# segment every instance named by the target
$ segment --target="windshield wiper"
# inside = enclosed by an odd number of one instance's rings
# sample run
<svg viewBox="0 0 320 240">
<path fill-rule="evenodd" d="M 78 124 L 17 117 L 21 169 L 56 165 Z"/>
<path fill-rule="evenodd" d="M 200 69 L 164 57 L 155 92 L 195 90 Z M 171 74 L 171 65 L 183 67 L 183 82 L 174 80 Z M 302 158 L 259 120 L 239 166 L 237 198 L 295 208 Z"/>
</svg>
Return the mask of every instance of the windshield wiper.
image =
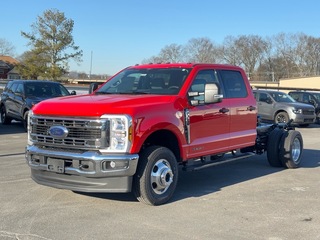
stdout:
<svg viewBox="0 0 320 240">
<path fill-rule="evenodd" d="M 150 94 L 150 92 L 142 91 L 133 91 L 132 94 Z"/>
<path fill-rule="evenodd" d="M 150 94 L 150 92 L 140 91 L 129 91 L 125 92 L 95 92 L 96 95 L 111 94 L 126 94 L 130 95 L 130 94 L 134 95 L 143 94 Z"/>
<path fill-rule="evenodd" d="M 99 95 L 110 94 L 116 94 L 113 92 L 95 92 L 95 95 Z"/>
</svg>

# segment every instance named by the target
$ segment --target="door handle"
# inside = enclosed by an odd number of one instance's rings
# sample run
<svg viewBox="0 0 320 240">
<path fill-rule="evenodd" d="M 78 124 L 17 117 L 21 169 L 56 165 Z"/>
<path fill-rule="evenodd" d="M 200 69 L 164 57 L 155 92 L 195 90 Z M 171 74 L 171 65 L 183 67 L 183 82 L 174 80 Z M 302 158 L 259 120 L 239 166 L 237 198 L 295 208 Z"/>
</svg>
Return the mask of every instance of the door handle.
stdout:
<svg viewBox="0 0 320 240">
<path fill-rule="evenodd" d="M 221 113 L 225 113 L 229 112 L 229 109 L 225 108 L 222 108 L 218 111 Z"/>
<path fill-rule="evenodd" d="M 247 107 L 247 110 L 251 111 L 256 110 L 256 107 L 252 106 L 248 106 L 250 107 Z"/>
</svg>

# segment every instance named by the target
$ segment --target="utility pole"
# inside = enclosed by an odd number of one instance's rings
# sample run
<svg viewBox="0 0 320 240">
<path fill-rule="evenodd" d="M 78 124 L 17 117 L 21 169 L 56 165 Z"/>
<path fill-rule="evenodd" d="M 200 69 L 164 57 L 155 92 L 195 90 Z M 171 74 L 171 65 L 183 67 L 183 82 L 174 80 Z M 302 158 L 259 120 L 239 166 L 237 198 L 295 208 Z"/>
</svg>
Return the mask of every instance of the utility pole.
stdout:
<svg viewBox="0 0 320 240">
<path fill-rule="evenodd" d="M 91 79 L 92 67 L 92 61 L 93 51 L 91 51 L 91 55 L 90 66 L 89 79 Z"/>
</svg>

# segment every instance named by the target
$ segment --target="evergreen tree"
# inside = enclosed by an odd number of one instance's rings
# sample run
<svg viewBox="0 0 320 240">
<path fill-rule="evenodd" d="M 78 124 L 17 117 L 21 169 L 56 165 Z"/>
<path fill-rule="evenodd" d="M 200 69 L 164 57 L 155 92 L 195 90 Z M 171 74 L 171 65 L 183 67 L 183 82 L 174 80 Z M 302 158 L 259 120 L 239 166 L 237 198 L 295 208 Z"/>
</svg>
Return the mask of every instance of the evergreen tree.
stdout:
<svg viewBox="0 0 320 240">
<path fill-rule="evenodd" d="M 31 33 L 21 32 L 22 36 L 29 39 L 29 44 L 31 47 L 30 54 L 27 55 L 22 68 L 25 72 L 34 73 L 38 72 L 37 76 L 41 76 L 50 79 L 55 80 L 62 76 L 68 69 L 68 61 L 72 59 L 78 62 L 81 62 L 82 52 L 77 45 L 75 45 L 72 33 L 74 25 L 74 21 L 65 17 L 65 14 L 55 9 L 45 10 L 42 16 L 38 16 L 37 21 L 31 25 L 32 31 Z"/>
</svg>

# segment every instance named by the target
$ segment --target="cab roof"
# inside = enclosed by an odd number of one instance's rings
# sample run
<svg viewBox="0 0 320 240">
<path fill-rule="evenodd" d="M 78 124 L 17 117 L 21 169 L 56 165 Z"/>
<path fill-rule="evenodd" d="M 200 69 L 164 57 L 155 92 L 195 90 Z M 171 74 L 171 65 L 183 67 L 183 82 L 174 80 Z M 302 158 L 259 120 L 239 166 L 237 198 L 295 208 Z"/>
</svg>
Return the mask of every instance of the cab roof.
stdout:
<svg viewBox="0 0 320 240">
<path fill-rule="evenodd" d="M 132 68 L 140 69 L 143 68 L 185 68 L 204 67 L 216 68 L 220 69 L 222 68 L 225 69 L 241 69 L 241 68 L 236 66 L 225 64 L 218 64 L 200 63 L 151 63 L 147 64 L 139 64 L 132 66 L 128 67 L 129 69 Z"/>
</svg>

